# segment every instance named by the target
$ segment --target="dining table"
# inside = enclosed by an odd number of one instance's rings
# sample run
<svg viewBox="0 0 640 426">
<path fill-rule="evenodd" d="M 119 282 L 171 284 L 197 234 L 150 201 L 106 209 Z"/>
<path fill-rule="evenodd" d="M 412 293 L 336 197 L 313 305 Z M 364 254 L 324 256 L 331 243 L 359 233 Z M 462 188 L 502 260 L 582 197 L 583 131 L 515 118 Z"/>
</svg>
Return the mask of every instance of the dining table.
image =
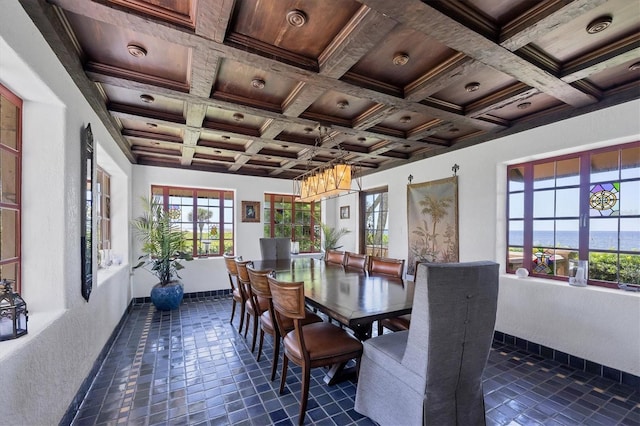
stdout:
<svg viewBox="0 0 640 426">
<path fill-rule="evenodd" d="M 355 337 L 361 340 L 369 339 L 372 334 L 372 324 L 376 321 L 383 319 L 411 313 L 413 303 L 414 281 L 382 275 L 370 274 L 363 270 L 346 268 L 341 265 L 327 263 L 321 259 L 308 258 L 253 261 L 253 269 L 275 271 L 275 279 L 287 282 L 304 282 L 304 293 L 307 304 L 352 330 Z M 324 379 L 329 384 L 335 382 L 334 378 L 344 366 L 336 366 L 335 370 Z"/>
</svg>

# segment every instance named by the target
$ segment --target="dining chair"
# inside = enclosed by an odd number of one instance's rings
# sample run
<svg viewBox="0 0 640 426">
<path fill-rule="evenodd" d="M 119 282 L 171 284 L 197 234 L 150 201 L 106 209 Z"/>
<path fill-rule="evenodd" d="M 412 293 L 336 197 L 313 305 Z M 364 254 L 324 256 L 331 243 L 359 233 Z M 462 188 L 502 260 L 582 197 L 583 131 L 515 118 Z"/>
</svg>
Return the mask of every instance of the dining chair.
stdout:
<svg viewBox="0 0 640 426">
<path fill-rule="evenodd" d="M 330 264 L 334 264 L 343 265 L 344 261 L 345 252 L 344 251 L 332 250 L 328 250 L 325 254 L 325 262 Z"/>
<path fill-rule="evenodd" d="M 227 270 L 230 284 L 233 303 L 232 304 L 232 309 L 230 322 L 232 324 L 236 309 L 236 304 L 240 304 L 240 319 L 239 332 L 242 332 L 245 312 L 245 302 L 244 291 L 240 288 L 238 278 L 238 270 L 235 262 L 236 256 L 226 253 L 223 256 L 225 261 L 225 265 Z"/>
<path fill-rule="evenodd" d="M 253 353 L 255 349 L 255 345 L 257 338 L 258 321 L 262 313 L 268 309 L 268 300 L 258 296 L 253 293 L 247 267 L 252 261 L 244 261 L 236 259 L 236 263 L 238 272 L 238 279 L 244 293 L 246 301 L 245 302 L 246 323 L 244 335 L 246 339 L 249 326 L 250 319 L 252 319 L 253 328 L 251 352 Z"/>
<path fill-rule="evenodd" d="M 274 238 L 260 238 L 259 242 L 262 260 L 284 260 L 291 259 L 291 241 L 289 238 L 278 237 Z"/>
<path fill-rule="evenodd" d="M 282 282 L 272 277 L 268 277 L 277 324 L 281 327 L 287 317 L 293 321 L 294 329 L 288 332 L 280 328 L 283 336 L 284 353 L 279 393 L 282 394 L 286 381 L 287 368 L 289 360 L 302 368 L 302 383 L 298 424 L 303 424 L 308 400 L 310 375 L 310 368 L 327 366 L 343 363 L 355 358 L 358 364 L 362 353 L 362 343 L 341 328 L 327 322 L 317 322 L 305 325 L 302 321 L 306 316 L 304 289 L 304 282 Z"/>
<path fill-rule="evenodd" d="M 365 341 L 356 395 L 355 410 L 380 425 L 417 424 L 482 425 L 486 423 L 482 381 L 482 375 L 488 358 L 494 331 L 497 306 L 499 265 L 495 262 L 481 261 L 464 263 L 424 263 L 419 265 L 416 275 L 411 324 L 409 330 L 375 337 Z"/>
<path fill-rule="evenodd" d="M 373 274 L 379 274 L 398 278 L 402 278 L 404 270 L 405 259 L 398 259 L 374 256 L 369 256 L 368 261 L 368 273 Z"/>
<path fill-rule="evenodd" d="M 265 333 L 272 336 L 274 345 L 273 351 L 271 377 L 271 381 L 274 380 L 277 369 L 280 347 L 281 335 L 280 330 L 275 320 L 276 316 L 274 311 L 271 293 L 267 276 L 273 271 L 271 270 L 256 270 L 251 266 L 246 266 L 249 276 L 253 293 L 258 296 L 268 300 L 268 308 L 260 317 L 260 331 L 257 361 L 260 361 Z M 309 324 L 315 322 L 322 322 L 322 318 L 307 309 L 305 318 L 302 320 L 303 324 Z M 286 333 L 290 331 L 294 328 L 293 320 L 284 317 L 282 327 Z"/>
<path fill-rule="evenodd" d="M 367 255 L 349 252 L 345 252 L 344 264 L 345 268 L 358 269 L 364 271 L 366 270 L 367 259 Z"/>
</svg>

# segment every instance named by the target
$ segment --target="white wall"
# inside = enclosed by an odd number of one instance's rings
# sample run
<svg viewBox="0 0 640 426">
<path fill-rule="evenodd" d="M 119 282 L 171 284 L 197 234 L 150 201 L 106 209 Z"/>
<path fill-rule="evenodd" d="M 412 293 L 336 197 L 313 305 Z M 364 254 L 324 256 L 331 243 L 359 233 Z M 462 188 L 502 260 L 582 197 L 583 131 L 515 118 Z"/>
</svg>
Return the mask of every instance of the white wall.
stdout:
<svg viewBox="0 0 640 426">
<path fill-rule="evenodd" d="M 286 181 L 129 165 L 18 2 L 3 2 L 0 18 L 0 81 L 24 99 L 23 211 L 23 286 L 30 313 L 29 334 L 19 339 L 0 343 L 0 360 L 3 390 L 7 388 L 0 409 L 3 424 L 51 424 L 59 421 L 123 313 L 132 296 L 147 296 L 153 279 L 136 272 L 131 291 L 128 260 L 137 256 L 127 221 L 139 214 L 139 195 L 148 195 L 151 184 L 235 189 L 237 200 L 263 201 L 264 192 L 291 193 L 291 184 Z M 633 102 L 412 164 L 363 178 L 364 188 L 389 186 L 390 222 L 390 256 L 407 258 L 406 191 L 407 175 L 414 175 L 414 184 L 450 176 L 453 163 L 459 164 L 460 260 L 493 259 L 503 264 L 506 252 L 504 215 L 506 163 L 640 139 L 640 101 Z M 640 321 L 640 295 L 599 288 L 573 288 L 558 282 L 536 279 L 519 280 L 503 274 L 501 281 L 497 329 L 633 374 L 640 374 L 640 331 L 636 326 Z M 79 247 L 80 129 L 90 122 L 99 145 L 97 157 L 115 177 L 114 220 L 114 249 L 124 255 L 125 265 L 99 272 L 89 303 L 81 299 Z M 227 288 L 228 283 L 222 259 L 194 260 L 182 274 L 189 292 Z M 347 196 L 323 203 L 324 220 L 335 225 L 352 227 L 354 232 L 342 240 L 345 250 L 357 249 L 357 196 Z M 262 223 L 241 223 L 239 208 L 236 212 L 236 253 L 247 258 L 259 258 L 258 238 L 262 235 Z M 351 205 L 351 220 L 339 220 L 339 206 Z"/>
<path fill-rule="evenodd" d="M 291 194 L 294 187 L 290 180 L 260 178 L 245 176 L 145 166 L 133 166 L 133 218 L 141 214 L 140 196 L 149 197 L 151 185 L 163 185 L 185 187 L 221 189 L 235 191 L 235 254 L 247 260 L 260 259 L 259 238 L 263 236 L 264 217 L 261 210 L 261 223 L 241 223 L 241 201 L 259 201 L 262 210 L 264 206 L 264 193 L 274 193 Z M 184 263 L 185 267 L 180 273 L 186 293 L 224 289 L 230 288 L 223 258 L 209 258 L 207 259 L 197 259 Z M 157 283 L 156 277 L 146 271 L 140 269 L 135 271 L 133 278 L 133 297 L 147 297 L 153 285 Z M 132 250 L 131 256 L 134 262 L 140 254 L 139 243 L 132 234 Z"/>
<path fill-rule="evenodd" d="M 129 164 L 18 2 L 3 2 L 0 17 L 0 82 L 23 99 L 22 228 L 22 294 L 28 305 L 29 314 L 28 335 L 15 340 L 0 343 L 0 358 L 2 386 L 5 390 L 0 408 L 0 423 L 20 425 L 55 424 L 59 422 L 124 312 L 130 299 L 128 264 L 96 275 L 93 292 L 88 303 L 81 297 L 80 256 L 80 196 L 83 179 L 80 175 L 81 130 L 90 122 L 103 157 L 108 154 L 110 158 L 109 171 L 116 173 L 118 200 L 124 199 L 126 206 L 130 197 Z M 116 213 L 114 234 L 121 244 L 128 242 L 128 207 L 119 206 Z M 121 251 L 127 253 L 127 246 L 120 246 Z"/>
<path fill-rule="evenodd" d="M 451 177 L 453 164 L 459 164 L 459 227 L 460 261 L 488 259 L 501 263 L 501 272 L 505 272 L 506 244 L 505 216 L 506 164 L 525 161 L 640 139 L 640 100 L 627 103 L 528 131 L 364 177 L 362 186 L 366 189 L 389 185 L 389 253 L 391 257 L 408 258 L 408 246 L 406 195 L 407 176 L 414 175 L 413 184 Z M 635 325 L 640 324 L 640 295 L 617 290 L 597 288 L 576 288 L 555 281 L 530 278 L 521 281 L 512 275 L 502 274 L 500 281 L 498 315 L 496 329 L 582 358 L 637 375 L 640 375 L 640 329 Z"/>
</svg>

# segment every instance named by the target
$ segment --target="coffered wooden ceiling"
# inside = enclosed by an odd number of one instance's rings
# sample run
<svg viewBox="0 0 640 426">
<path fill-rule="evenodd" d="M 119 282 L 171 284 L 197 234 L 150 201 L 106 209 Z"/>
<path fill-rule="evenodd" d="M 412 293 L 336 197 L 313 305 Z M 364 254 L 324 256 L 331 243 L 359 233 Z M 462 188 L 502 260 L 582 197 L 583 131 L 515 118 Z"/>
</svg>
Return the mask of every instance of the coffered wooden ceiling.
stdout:
<svg viewBox="0 0 640 426">
<path fill-rule="evenodd" d="M 447 152 L 640 97 L 640 2 L 629 0 L 470 0 L 466 1 L 366 0 L 20 0 L 132 163 L 289 179 L 341 155 L 359 164 L 364 174 Z M 328 136 L 318 139 L 318 124 L 328 127 Z"/>
</svg>

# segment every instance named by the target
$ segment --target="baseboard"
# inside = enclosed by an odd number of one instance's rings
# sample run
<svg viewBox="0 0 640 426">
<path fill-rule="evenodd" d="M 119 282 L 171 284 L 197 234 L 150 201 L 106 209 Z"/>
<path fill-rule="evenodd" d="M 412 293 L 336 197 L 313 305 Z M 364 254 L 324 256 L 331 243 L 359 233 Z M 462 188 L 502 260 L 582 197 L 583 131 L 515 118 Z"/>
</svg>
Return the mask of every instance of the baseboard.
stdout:
<svg viewBox="0 0 640 426">
<path fill-rule="evenodd" d="M 565 364 L 577 369 L 604 377 L 615 381 L 619 383 L 637 388 L 640 387 L 640 377 L 626 372 L 591 361 L 542 345 L 514 336 L 502 332 L 494 331 L 494 341 L 501 343 L 512 345 L 530 353 Z"/>
</svg>

